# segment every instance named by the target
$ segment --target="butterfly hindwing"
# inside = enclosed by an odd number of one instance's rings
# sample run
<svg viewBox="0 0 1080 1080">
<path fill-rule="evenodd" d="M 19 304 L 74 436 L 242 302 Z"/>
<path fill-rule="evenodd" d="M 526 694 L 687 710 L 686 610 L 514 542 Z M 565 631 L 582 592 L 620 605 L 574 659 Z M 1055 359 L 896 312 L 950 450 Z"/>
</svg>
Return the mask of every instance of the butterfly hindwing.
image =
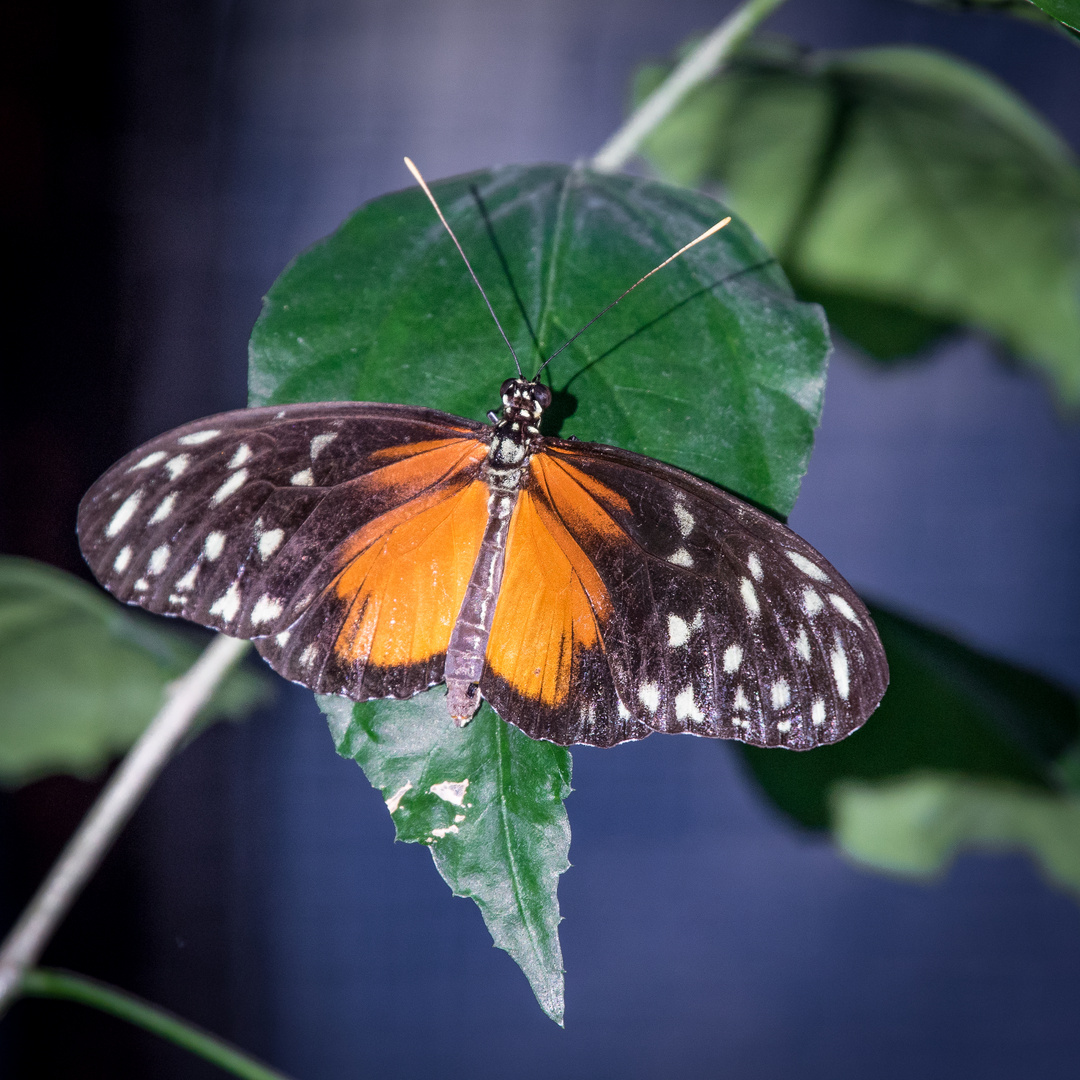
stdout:
<svg viewBox="0 0 1080 1080">
<path fill-rule="evenodd" d="M 181 427 L 149 442 L 113 466 L 90 490 L 79 508 L 79 542 L 96 577 L 119 598 L 163 614 L 179 615 L 238 637 L 251 637 L 277 671 L 323 692 L 368 696 L 406 696 L 441 680 L 444 626 L 469 553 L 478 544 L 486 513 L 476 497 L 487 428 L 431 410 L 394 405 L 331 403 L 236 411 Z M 418 576 L 410 552 L 426 539 L 427 572 Z M 389 592 L 401 618 L 384 610 Z"/>
<path fill-rule="evenodd" d="M 511 536 L 504 587 L 488 652 L 487 696 L 529 733 L 568 732 L 571 740 L 606 745 L 653 730 L 735 738 L 759 745 L 802 749 L 838 740 L 859 726 L 879 702 L 887 681 L 887 664 L 873 623 L 854 591 L 818 553 L 779 522 L 724 491 L 669 466 L 611 447 L 549 440 L 531 461 L 526 495 L 544 508 L 551 535 L 561 536 L 561 547 L 580 550 L 596 579 L 590 584 L 565 574 L 568 595 L 576 588 L 589 599 L 577 615 L 586 628 L 573 650 L 558 657 L 566 692 L 537 694 L 533 667 L 508 663 L 522 651 L 506 647 L 517 623 L 498 614 L 526 609 L 526 579 L 517 575 L 516 564 L 530 553 Z"/>
</svg>

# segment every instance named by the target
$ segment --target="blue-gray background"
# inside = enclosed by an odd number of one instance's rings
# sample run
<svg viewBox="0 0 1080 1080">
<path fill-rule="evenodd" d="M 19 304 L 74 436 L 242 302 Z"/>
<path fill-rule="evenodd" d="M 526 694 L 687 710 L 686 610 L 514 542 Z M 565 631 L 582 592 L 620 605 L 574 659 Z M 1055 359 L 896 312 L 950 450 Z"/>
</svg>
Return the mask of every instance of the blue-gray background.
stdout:
<svg viewBox="0 0 1080 1080">
<path fill-rule="evenodd" d="M 206 734 L 171 767 L 137 818 L 122 860 L 139 895 L 135 988 L 226 1035 L 303 1080 L 362 1077 L 785 1078 L 1074 1078 L 1080 1071 L 1080 911 L 1020 857 L 967 856 L 930 888 L 872 875 L 844 863 L 822 839 L 796 831 L 763 803 L 726 745 L 661 736 L 611 751 L 575 750 L 572 864 L 560 887 L 567 982 L 567 1030 L 544 1018 L 512 961 L 492 948 L 476 908 L 450 896 L 423 848 L 393 845 L 390 818 L 354 763 L 338 759 L 309 694 L 288 688 L 271 715 Z M 400 158 L 408 152 L 432 178 L 500 163 L 582 159 L 620 123 L 631 68 L 718 21 L 730 5 L 687 0 L 223 0 L 192 5 L 121 5 L 130 67 L 118 175 L 120 333 L 133 357 L 125 448 L 180 422 L 245 402 L 245 344 L 263 292 L 293 254 L 334 228 L 358 203 L 408 183 Z M 886 371 L 839 352 L 832 362 L 821 434 L 792 524 L 868 595 L 1080 689 L 1079 426 L 1060 417 L 1046 388 L 969 339 L 912 366 Z M 1080 145 L 1080 48 L 1019 21 L 939 13 L 897 0 L 793 0 L 768 25 L 816 46 L 917 42 L 948 48 L 997 72 Z M 145 1041 L 135 1054 L 148 1076 L 216 1076 L 193 1060 Z M 501 380 L 484 359 L 476 378 Z"/>
</svg>

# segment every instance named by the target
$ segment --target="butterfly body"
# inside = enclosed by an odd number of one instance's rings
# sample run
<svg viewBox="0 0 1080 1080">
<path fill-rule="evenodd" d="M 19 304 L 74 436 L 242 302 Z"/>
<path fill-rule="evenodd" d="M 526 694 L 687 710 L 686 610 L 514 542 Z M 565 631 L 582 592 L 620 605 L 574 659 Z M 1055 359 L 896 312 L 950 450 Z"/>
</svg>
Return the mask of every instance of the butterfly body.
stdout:
<svg viewBox="0 0 1080 1080">
<path fill-rule="evenodd" d="M 841 738 L 864 722 L 884 693 L 888 671 L 875 628 L 858 597 L 818 553 L 779 522 L 732 495 L 671 466 L 614 447 L 543 437 L 538 426 L 551 391 L 519 378 L 503 385 L 503 414 L 489 426 L 424 408 L 368 403 L 302 404 L 221 414 L 162 435 L 118 462 L 90 489 L 79 510 L 80 544 L 98 579 L 122 600 L 254 640 L 259 651 L 278 672 L 317 691 L 361 699 L 408 696 L 446 681 L 450 715 L 464 724 L 485 697 L 501 716 L 537 738 L 604 746 L 662 731 L 734 738 L 761 745 L 804 749 Z"/>
</svg>

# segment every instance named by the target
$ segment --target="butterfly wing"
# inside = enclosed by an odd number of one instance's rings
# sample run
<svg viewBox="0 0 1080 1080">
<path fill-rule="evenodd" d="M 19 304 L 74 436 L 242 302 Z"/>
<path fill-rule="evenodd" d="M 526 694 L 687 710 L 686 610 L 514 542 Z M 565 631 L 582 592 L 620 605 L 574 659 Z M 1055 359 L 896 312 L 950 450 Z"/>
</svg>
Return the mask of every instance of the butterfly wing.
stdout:
<svg viewBox="0 0 1080 1080">
<path fill-rule="evenodd" d="M 550 439 L 530 461 L 530 472 L 511 523 L 502 588 L 496 610 L 481 690 L 500 714 L 533 735 L 559 741 L 607 745 L 656 730 L 733 738 L 758 745 L 804 749 L 841 739 L 863 723 L 882 698 L 889 676 L 877 631 L 858 596 L 820 554 L 779 522 L 725 491 L 670 466 L 615 448 Z"/>
<path fill-rule="evenodd" d="M 328 403 L 235 411 L 189 424 L 152 440 L 117 463 L 94 484 L 80 505 L 78 529 L 83 553 L 98 579 L 118 598 L 162 614 L 182 616 L 234 636 L 254 638 L 257 648 L 279 672 L 318 691 L 356 697 L 407 696 L 440 681 L 447 641 L 481 539 L 486 518 L 486 486 L 477 478 L 487 450 L 487 427 L 432 410 L 383 404 Z"/>
</svg>

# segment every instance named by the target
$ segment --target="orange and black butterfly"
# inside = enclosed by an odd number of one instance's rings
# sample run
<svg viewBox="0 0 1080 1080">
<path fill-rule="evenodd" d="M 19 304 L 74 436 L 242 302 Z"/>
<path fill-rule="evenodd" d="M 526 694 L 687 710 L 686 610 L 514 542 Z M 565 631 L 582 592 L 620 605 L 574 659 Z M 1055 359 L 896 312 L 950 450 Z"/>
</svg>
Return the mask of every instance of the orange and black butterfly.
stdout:
<svg viewBox="0 0 1080 1080">
<path fill-rule="evenodd" d="M 884 694 L 889 672 L 876 630 L 860 598 L 820 554 L 779 522 L 724 490 L 656 460 L 609 446 L 542 436 L 539 421 L 552 396 L 541 382 L 518 377 L 501 385 L 502 412 L 485 424 L 418 407 L 370 403 L 301 404 L 229 412 L 180 427 L 133 451 L 98 479 L 81 503 L 78 526 L 81 548 L 96 576 L 116 597 L 156 612 L 184 617 L 253 642 L 275 671 L 318 692 L 359 699 L 406 698 L 445 681 L 449 715 L 463 725 L 486 698 L 500 716 L 538 739 L 606 746 L 659 731 L 731 738 L 758 745 L 805 749 L 841 739 L 864 722 Z"/>
</svg>

